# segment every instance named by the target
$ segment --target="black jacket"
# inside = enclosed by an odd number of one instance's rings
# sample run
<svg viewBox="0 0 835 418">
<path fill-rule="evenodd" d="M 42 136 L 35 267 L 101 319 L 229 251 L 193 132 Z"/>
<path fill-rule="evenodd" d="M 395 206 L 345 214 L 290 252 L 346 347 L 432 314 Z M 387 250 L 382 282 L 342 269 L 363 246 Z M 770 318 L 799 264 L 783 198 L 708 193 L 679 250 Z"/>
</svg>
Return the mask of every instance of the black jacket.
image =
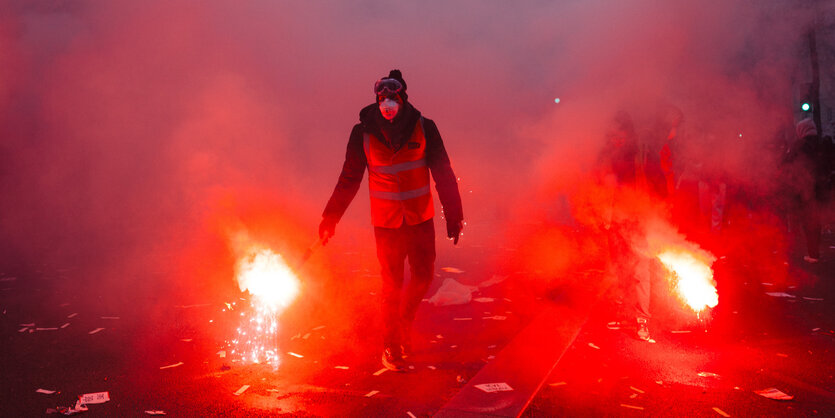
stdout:
<svg viewBox="0 0 835 418">
<path fill-rule="evenodd" d="M 377 103 L 367 106 L 360 111 L 360 122 L 353 127 L 348 142 L 344 164 L 337 183 L 323 213 L 323 217 L 332 219 L 335 223 L 339 221 L 359 189 L 366 169 L 368 165 L 363 144 L 363 137 L 366 132 L 385 141 L 387 147 L 397 150 L 407 141 L 421 117 L 421 113 L 407 101 L 392 123 L 385 120 L 380 113 Z M 427 165 L 435 182 L 436 188 L 447 222 L 458 222 L 463 220 L 462 206 L 456 178 L 439 132 L 434 122 L 428 118 L 423 118 L 426 141 L 426 155 Z"/>
</svg>

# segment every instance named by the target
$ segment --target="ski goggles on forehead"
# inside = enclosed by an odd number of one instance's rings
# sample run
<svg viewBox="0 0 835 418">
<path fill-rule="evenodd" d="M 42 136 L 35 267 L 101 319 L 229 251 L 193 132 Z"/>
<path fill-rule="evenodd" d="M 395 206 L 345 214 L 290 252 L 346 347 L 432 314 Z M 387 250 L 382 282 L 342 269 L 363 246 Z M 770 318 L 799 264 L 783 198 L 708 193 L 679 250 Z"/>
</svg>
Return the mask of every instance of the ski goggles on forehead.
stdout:
<svg viewBox="0 0 835 418">
<path fill-rule="evenodd" d="M 398 80 L 389 78 L 385 78 L 377 81 L 374 86 L 374 93 L 379 96 L 387 96 L 399 94 L 402 91 L 403 87 L 401 83 Z"/>
</svg>

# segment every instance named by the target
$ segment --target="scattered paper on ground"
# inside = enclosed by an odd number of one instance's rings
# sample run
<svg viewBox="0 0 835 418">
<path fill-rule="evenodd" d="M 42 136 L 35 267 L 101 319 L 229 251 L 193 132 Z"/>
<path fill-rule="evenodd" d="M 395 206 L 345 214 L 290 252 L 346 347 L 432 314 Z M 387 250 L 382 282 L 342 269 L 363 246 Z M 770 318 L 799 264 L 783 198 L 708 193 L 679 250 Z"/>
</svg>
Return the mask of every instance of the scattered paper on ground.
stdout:
<svg viewBox="0 0 835 418">
<path fill-rule="evenodd" d="M 388 369 L 387 368 L 383 368 L 377 371 L 378 372 L 373 373 L 374 376 L 378 376 L 388 371 Z"/>
<path fill-rule="evenodd" d="M 784 292 L 766 292 L 765 294 L 769 296 L 776 297 L 795 298 L 795 296 Z"/>
<path fill-rule="evenodd" d="M 803 296 L 802 299 L 810 301 L 821 301 L 825 300 L 823 298 L 807 297 Z"/>
<path fill-rule="evenodd" d="M 92 404 L 99 404 L 104 403 L 110 401 L 109 392 L 98 392 L 94 393 L 90 393 L 84 394 L 79 397 L 79 401 L 83 404 L 87 405 Z"/>
<path fill-rule="evenodd" d="M 600 350 L 599 349 L 601 348 L 592 343 L 588 343 L 588 346 L 592 348 Z"/>
<path fill-rule="evenodd" d="M 235 393 L 234 391 L 234 395 L 238 396 L 245 392 L 250 386 L 251 385 L 243 385 L 243 386 L 239 388 Z"/>
<path fill-rule="evenodd" d="M 498 320 L 502 321 L 507 319 L 507 317 L 506 316 L 498 315 L 495 315 L 491 316 L 483 317 L 483 319 Z"/>
<path fill-rule="evenodd" d="M 787 354 L 781 353 L 776 353 L 777 356 L 786 358 L 789 357 Z"/>
<path fill-rule="evenodd" d="M 676 334 L 680 334 L 691 333 L 691 331 L 689 330 L 672 330 L 671 333 Z"/>
<path fill-rule="evenodd" d="M 485 392 L 490 393 L 505 391 L 513 391 L 514 389 L 504 382 L 498 383 L 487 383 L 483 384 L 475 385 L 475 387 Z"/>
<path fill-rule="evenodd" d="M 645 393 L 644 391 L 633 386 L 628 387 L 632 390 L 641 394 Z"/>
<path fill-rule="evenodd" d="M 407 411 L 407 415 L 411 418 L 417 418 L 414 414 L 409 411 Z"/>
<path fill-rule="evenodd" d="M 478 298 L 474 298 L 473 301 L 481 303 L 485 303 L 494 302 L 495 299 L 494 298 L 486 297 L 480 297 Z"/>
<path fill-rule="evenodd" d="M 71 325 L 69 324 L 71 323 L 65 323 L 59 328 L 63 329 Z"/>
<path fill-rule="evenodd" d="M 549 386 L 551 387 L 555 387 L 562 386 L 567 384 L 566 382 L 562 381 L 563 382 L 550 383 Z"/>
<path fill-rule="evenodd" d="M 619 322 L 615 321 L 611 322 L 608 322 L 607 324 L 607 328 L 611 330 L 619 330 L 621 329 L 620 324 Z"/>
<path fill-rule="evenodd" d="M 696 374 L 701 377 L 709 377 L 720 378 L 720 376 L 718 374 L 710 372 L 700 372 Z"/>
<path fill-rule="evenodd" d="M 468 321 L 473 319 L 471 318 L 457 317 L 452 320 L 459 321 Z"/>
<path fill-rule="evenodd" d="M 145 414 L 150 415 L 166 415 L 166 412 L 165 412 L 161 410 L 147 410 L 146 409 Z"/>
<path fill-rule="evenodd" d="M 34 330 L 39 331 L 51 331 L 58 330 L 58 328 L 56 327 L 47 327 L 43 328 L 37 328 Z"/>
<path fill-rule="evenodd" d="M 95 334 L 105 329 L 106 328 L 97 328 L 93 330 L 89 332 L 87 333 L 89 334 Z"/>
<path fill-rule="evenodd" d="M 452 273 L 461 274 L 459 273 L 464 273 L 464 271 L 454 267 L 442 267 L 441 270 L 445 272 Z"/>
<path fill-rule="evenodd" d="M 225 358 L 226 356 L 226 352 L 225 350 L 221 350 L 216 353 L 220 358 Z"/>
<path fill-rule="evenodd" d="M 183 362 L 179 362 L 169 365 L 160 367 L 160 369 L 165 369 L 172 368 L 180 366 L 184 364 Z"/>
<path fill-rule="evenodd" d="M 57 391 L 52 390 L 48 390 L 39 388 L 39 389 L 36 390 L 36 393 L 49 394 L 53 394 Z"/>
<path fill-rule="evenodd" d="M 74 317 L 78 315 L 78 313 L 73 313 L 67 316 L 68 320 L 69 319 Z"/>
<path fill-rule="evenodd" d="M 436 306 L 445 306 L 469 303 L 472 299 L 472 293 L 479 288 L 476 287 L 464 285 L 451 278 L 446 278 L 435 294 L 429 298 L 429 303 L 430 303 Z"/>
<path fill-rule="evenodd" d="M 619 405 L 625 408 L 640 410 L 644 410 L 644 408 L 639 406 L 630 405 L 626 404 L 621 404 Z"/>
<path fill-rule="evenodd" d="M 336 366 L 333 368 L 344 370 L 349 370 L 349 366 Z"/>
<path fill-rule="evenodd" d="M 753 392 L 770 399 L 779 400 L 789 400 L 793 399 L 793 396 L 787 394 L 775 388 L 769 388 Z"/>
<path fill-rule="evenodd" d="M 372 397 L 377 394 L 380 393 L 378 390 L 373 390 L 363 395 L 366 397 Z"/>
<path fill-rule="evenodd" d="M 436 370 L 436 367 L 431 365 L 429 365 L 426 367 L 432 370 Z"/>
<path fill-rule="evenodd" d="M 502 282 L 508 277 L 506 276 L 493 275 L 491 278 L 483 282 L 478 285 L 479 288 L 483 288 L 488 287 Z"/>
<path fill-rule="evenodd" d="M 117 316 L 102 316 L 99 318 L 106 320 L 118 320 L 121 318 Z"/>
<path fill-rule="evenodd" d="M 324 325 L 320 325 L 320 326 L 315 327 L 311 330 L 314 331 L 315 331 L 323 329 L 327 326 Z"/>
<path fill-rule="evenodd" d="M 303 355 L 292 352 L 288 352 L 287 354 L 288 354 L 295 357 L 299 358 L 303 358 L 304 357 Z"/>
<path fill-rule="evenodd" d="M 731 416 L 719 408 L 717 407 L 713 407 L 712 409 L 718 414 L 724 417 L 729 417 Z"/>
</svg>

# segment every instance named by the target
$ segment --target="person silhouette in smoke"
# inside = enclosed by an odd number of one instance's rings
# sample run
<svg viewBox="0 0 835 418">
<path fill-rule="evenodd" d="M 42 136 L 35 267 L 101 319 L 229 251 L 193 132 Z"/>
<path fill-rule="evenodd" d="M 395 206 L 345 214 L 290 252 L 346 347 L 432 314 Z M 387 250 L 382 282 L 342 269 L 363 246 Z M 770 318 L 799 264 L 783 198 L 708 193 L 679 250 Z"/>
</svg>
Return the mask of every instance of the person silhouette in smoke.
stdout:
<svg viewBox="0 0 835 418">
<path fill-rule="evenodd" d="M 651 187 L 647 185 L 646 158 L 642 152 L 631 116 L 622 110 L 615 115 L 612 127 L 608 130 L 606 144 L 598 159 L 598 166 L 602 173 L 602 180 L 605 187 L 613 192 L 610 211 L 604 215 L 604 226 L 606 230 L 610 260 L 622 294 L 626 294 L 630 312 L 635 320 L 636 336 L 643 341 L 654 342 L 649 332 L 652 262 L 644 253 L 647 243 L 639 217 L 625 216 L 616 208 L 631 191 L 644 191 Z"/>
<path fill-rule="evenodd" d="M 411 328 L 419 305 L 433 279 L 435 254 L 434 208 L 430 186 L 430 173 L 434 180 L 445 217 L 448 237 L 457 245 L 463 226 L 463 212 L 457 181 L 438 129 L 433 121 L 424 117 L 408 100 L 407 87 L 400 70 L 392 70 L 387 77 L 380 78 L 374 85 L 375 103 L 360 110 L 360 122 L 354 126 L 349 138 L 344 164 L 336 185 L 323 213 L 318 234 L 325 244 L 334 234 L 335 227 L 359 189 L 366 167 L 369 173 L 370 208 L 382 278 L 383 351 L 382 362 L 386 368 L 396 371 L 405 371 L 404 357 L 411 351 Z M 408 258 L 411 276 L 404 290 L 404 262 Z"/>
<path fill-rule="evenodd" d="M 785 161 L 790 184 L 794 187 L 795 195 L 795 203 L 800 212 L 801 222 L 805 234 L 807 255 L 803 259 L 810 263 L 817 263 L 820 258 L 821 223 L 820 206 L 827 199 L 831 186 L 829 182 L 832 170 L 832 142 L 821 138 L 818 134 L 817 128 L 813 119 L 807 118 L 798 122 L 796 126 L 796 139 L 788 151 Z"/>
</svg>

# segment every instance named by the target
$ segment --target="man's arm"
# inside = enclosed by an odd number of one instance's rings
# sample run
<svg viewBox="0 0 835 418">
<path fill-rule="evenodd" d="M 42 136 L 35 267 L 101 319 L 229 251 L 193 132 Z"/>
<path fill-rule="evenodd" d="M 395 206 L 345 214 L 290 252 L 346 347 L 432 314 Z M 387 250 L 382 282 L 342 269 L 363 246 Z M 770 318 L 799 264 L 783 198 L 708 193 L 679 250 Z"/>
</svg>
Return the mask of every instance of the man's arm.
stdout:
<svg viewBox="0 0 835 418">
<path fill-rule="evenodd" d="M 323 213 L 323 222 L 326 220 L 334 225 L 340 220 L 349 205 L 355 196 L 361 184 L 367 164 L 366 158 L 363 147 L 363 135 L 361 125 L 356 125 L 353 129 L 350 136 L 346 152 L 344 164 L 336 185 Z"/>
<path fill-rule="evenodd" d="M 448 155 L 437 127 L 434 122 L 428 119 L 424 119 L 424 127 L 426 139 L 426 152 L 427 164 L 435 181 L 436 190 L 443 208 L 447 223 L 460 223 L 463 219 L 463 210 L 458 186 L 456 177 L 452 169 Z"/>
</svg>

